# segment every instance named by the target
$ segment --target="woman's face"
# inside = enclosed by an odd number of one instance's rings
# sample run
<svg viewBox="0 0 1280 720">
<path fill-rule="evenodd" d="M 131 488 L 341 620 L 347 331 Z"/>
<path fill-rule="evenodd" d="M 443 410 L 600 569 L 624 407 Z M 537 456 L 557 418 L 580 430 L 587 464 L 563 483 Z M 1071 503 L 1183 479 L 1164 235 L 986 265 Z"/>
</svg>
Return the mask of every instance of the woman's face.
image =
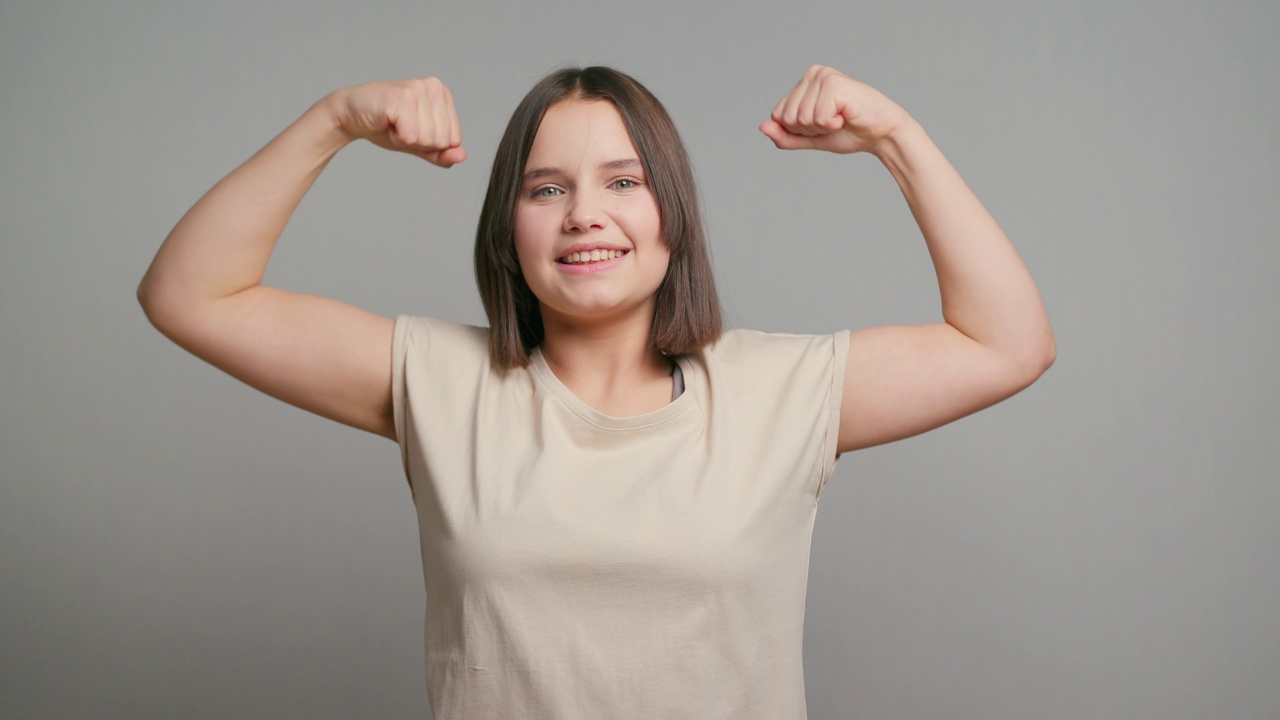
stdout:
<svg viewBox="0 0 1280 720">
<path fill-rule="evenodd" d="M 656 290 L 664 279 L 670 259 L 668 249 L 662 238 L 658 206 L 625 125 L 613 104 L 605 101 L 565 100 L 547 109 L 534 140 L 524 172 L 515 219 L 515 246 L 524 277 L 542 307 L 544 321 L 561 321 L 576 325 L 612 323 L 627 318 L 642 318 L 651 323 Z"/>
</svg>

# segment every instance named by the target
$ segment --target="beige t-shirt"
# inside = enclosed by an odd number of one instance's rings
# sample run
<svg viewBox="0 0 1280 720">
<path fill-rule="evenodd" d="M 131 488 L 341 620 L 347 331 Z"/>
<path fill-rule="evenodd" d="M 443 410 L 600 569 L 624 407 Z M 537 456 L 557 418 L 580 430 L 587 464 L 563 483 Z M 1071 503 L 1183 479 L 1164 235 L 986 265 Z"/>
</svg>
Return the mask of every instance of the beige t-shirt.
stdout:
<svg viewBox="0 0 1280 720">
<path fill-rule="evenodd" d="M 428 692 L 436 720 L 660 718 L 798 720 L 806 716 L 802 664 L 802 638 L 810 543 L 818 497 L 834 466 L 849 333 L 810 337 L 734 330 L 700 353 L 677 358 L 685 378 L 684 394 L 659 410 L 637 417 L 608 417 L 579 400 L 555 377 L 538 351 L 529 367 L 502 372 L 489 365 L 488 330 L 421 318 L 399 317 L 394 334 L 393 391 L 395 424 L 419 519 L 426 590 L 426 672 Z"/>
</svg>

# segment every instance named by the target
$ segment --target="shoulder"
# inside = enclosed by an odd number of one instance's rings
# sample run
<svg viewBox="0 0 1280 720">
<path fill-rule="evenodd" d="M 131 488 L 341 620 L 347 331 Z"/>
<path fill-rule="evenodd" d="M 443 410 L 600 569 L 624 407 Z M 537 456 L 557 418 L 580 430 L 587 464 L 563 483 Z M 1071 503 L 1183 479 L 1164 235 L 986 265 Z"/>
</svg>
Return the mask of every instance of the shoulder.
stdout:
<svg viewBox="0 0 1280 720">
<path fill-rule="evenodd" d="M 489 330 L 485 329 L 431 318 L 402 315 L 395 320 L 392 357 L 392 407 L 396 431 L 404 453 L 409 443 L 422 442 L 416 434 L 420 425 L 431 424 L 433 428 L 444 419 L 466 418 L 472 410 L 478 391 L 491 377 L 488 347 Z"/>
<path fill-rule="evenodd" d="M 461 324 L 428 317 L 401 315 L 395 321 L 396 334 L 417 342 L 436 342 L 469 345 L 479 344 L 488 347 L 489 328 Z"/>
<path fill-rule="evenodd" d="M 818 492 L 834 467 L 844 380 L 848 358 L 849 332 L 844 330 L 829 334 L 815 335 L 732 330 L 696 356 L 704 364 L 709 391 L 708 400 L 732 435 L 748 438 L 759 448 L 751 450 L 759 468 L 775 462 L 794 468 L 796 472 L 811 472 L 817 486 L 808 486 Z"/>
<path fill-rule="evenodd" d="M 725 333 L 718 341 L 697 354 L 696 361 L 702 363 L 711 386 L 720 388 L 730 395 L 749 398 L 762 406 L 779 408 L 797 403 L 801 411 L 830 404 L 841 391 L 848 358 L 848 330 L 822 335 L 771 333 L 747 330 L 734 330 Z"/>
<path fill-rule="evenodd" d="M 427 377 L 438 378 L 455 377 L 459 374 L 486 373 L 490 370 L 489 349 L 489 332 L 487 328 L 472 326 L 430 318 L 401 315 L 396 319 L 393 340 L 393 374 L 397 377 Z"/>
<path fill-rule="evenodd" d="M 467 355 L 481 354 L 488 357 L 489 329 L 424 317 L 402 315 L 395 320 L 394 342 L 397 358 L 407 354 L 444 353 Z"/>
<path fill-rule="evenodd" d="M 762 332 L 753 330 L 737 329 L 725 332 L 717 342 L 707 347 L 700 353 L 709 365 L 744 366 L 765 369 L 779 369 L 811 364 L 830 366 L 832 362 L 839 361 L 842 369 L 848 346 L 848 331 L 819 335 Z"/>
</svg>

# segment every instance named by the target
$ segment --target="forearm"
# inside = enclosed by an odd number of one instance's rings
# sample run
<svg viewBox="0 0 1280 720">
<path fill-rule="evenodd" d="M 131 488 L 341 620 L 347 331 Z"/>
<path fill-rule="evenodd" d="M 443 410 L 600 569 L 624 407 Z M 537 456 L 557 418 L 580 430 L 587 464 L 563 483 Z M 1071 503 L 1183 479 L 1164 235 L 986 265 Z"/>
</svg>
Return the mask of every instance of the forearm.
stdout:
<svg viewBox="0 0 1280 720">
<path fill-rule="evenodd" d="M 271 252 L 296 207 L 333 156 L 352 139 L 339 128 L 326 101 L 322 100 L 242 165 L 220 181 L 189 210 L 166 238 L 138 289 L 139 299 L 151 317 L 194 309 L 260 284 Z"/>
<path fill-rule="evenodd" d="M 901 131 L 889 135 L 874 151 L 897 181 L 926 242 L 937 276 L 945 321 L 971 339 L 1021 365 L 1045 367 L 1052 361 L 1055 350 L 1048 319 L 1033 279 L 1003 231 L 917 122 L 909 120 Z"/>
</svg>

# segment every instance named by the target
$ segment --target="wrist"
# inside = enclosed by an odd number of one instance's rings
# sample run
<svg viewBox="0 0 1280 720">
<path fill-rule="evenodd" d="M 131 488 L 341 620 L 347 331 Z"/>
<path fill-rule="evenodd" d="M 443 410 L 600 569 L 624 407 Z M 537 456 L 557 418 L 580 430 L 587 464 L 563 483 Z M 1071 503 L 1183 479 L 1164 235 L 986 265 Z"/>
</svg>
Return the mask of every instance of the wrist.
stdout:
<svg viewBox="0 0 1280 720">
<path fill-rule="evenodd" d="M 345 104 L 342 96 L 343 90 L 337 90 L 327 95 L 310 107 L 299 121 L 306 124 L 314 135 L 319 146 L 333 154 L 359 138 L 347 130 L 342 121 L 341 110 Z"/>
<path fill-rule="evenodd" d="M 894 176 L 900 178 L 907 173 L 911 165 L 911 159 L 919 150 L 931 146 L 932 142 L 921 125 L 908 115 L 905 120 L 883 138 L 870 150 Z"/>
</svg>

